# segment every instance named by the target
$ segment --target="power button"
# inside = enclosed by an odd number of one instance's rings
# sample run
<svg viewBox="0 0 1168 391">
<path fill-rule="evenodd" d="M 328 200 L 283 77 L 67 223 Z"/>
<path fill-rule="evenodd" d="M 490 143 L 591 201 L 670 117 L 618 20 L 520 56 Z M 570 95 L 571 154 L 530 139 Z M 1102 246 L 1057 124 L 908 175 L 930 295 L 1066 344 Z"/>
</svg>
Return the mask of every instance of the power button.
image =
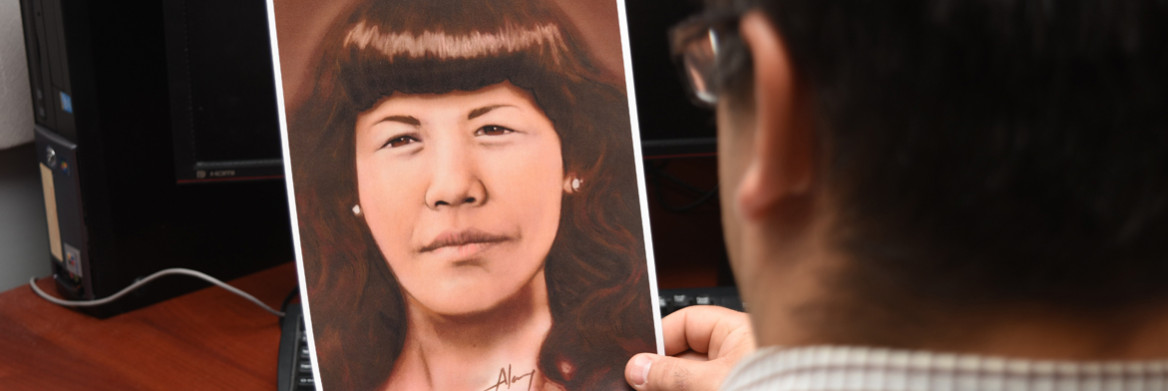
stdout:
<svg viewBox="0 0 1168 391">
<path fill-rule="evenodd" d="M 55 151 L 51 146 L 46 146 L 46 165 L 52 168 L 56 168 L 56 166 L 58 159 L 57 155 Z"/>
</svg>

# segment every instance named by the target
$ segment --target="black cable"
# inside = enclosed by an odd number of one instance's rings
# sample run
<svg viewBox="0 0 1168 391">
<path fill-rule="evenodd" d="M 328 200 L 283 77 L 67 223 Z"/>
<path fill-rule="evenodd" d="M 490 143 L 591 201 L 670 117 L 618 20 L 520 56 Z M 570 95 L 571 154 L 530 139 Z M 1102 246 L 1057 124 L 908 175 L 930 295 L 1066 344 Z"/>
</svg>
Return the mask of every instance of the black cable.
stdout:
<svg viewBox="0 0 1168 391">
<path fill-rule="evenodd" d="M 281 312 L 287 313 L 287 309 L 291 302 L 295 299 L 299 297 L 299 286 L 293 288 L 283 301 L 281 307 Z"/>
<path fill-rule="evenodd" d="M 690 211 L 706 203 L 717 196 L 719 191 L 718 187 L 716 186 L 696 200 L 688 204 L 681 206 L 674 206 L 666 204 L 659 196 L 659 202 L 663 208 L 669 211 L 677 213 L 681 213 Z"/>
<path fill-rule="evenodd" d="M 656 177 L 666 179 L 685 190 L 689 191 L 695 195 L 704 197 L 710 191 L 700 189 L 679 178 L 676 177 L 664 171 L 664 167 L 668 164 L 662 164 L 657 167 L 652 167 L 653 170 L 652 174 Z M 654 182 L 659 185 L 661 182 Z"/>
<path fill-rule="evenodd" d="M 654 185 L 654 196 L 661 208 L 674 213 L 685 213 L 697 208 L 715 198 L 718 194 L 719 187 L 716 185 L 712 188 L 708 190 L 702 190 L 674 176 L 663 171 L 664 167 L 669 164 L 667 160 L 659 164 L 646 165 L 648 169 L 646 171 L 652 177 L 652 181 Z M 663 186 L 661 179 L 666 179 L 674 185 L 697 196 L 696 200 L 681 206 L 675 206 L 666 201 L 662 190 Z"/>
</svg>

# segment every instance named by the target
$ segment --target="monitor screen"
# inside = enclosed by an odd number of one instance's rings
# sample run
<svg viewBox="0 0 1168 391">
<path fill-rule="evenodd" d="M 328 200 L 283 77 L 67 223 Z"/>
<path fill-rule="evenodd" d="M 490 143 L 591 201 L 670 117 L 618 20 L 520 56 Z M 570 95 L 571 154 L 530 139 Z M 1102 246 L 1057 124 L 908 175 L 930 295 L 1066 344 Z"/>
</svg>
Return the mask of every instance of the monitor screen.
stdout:
<svg viewBox="0 0 1168 391">
<path fill-rule="evenodd" d="M 643 155 L 647 159 L 694 156 L 712 156 L 715 151 L 715 129 L 713 112 L 693 106 L 687 95 L 669 50 L 668 30 L 674 25 L 700 10 L 700 1 L 690 0 L 667 2 L 652 0 L 626 0 L 626 6 L 635 88 Z"/>
<path fill-rule="evenodd" d="M 282 178 L 282 165 L 273 73 L 265 4 L 263 0 L 169 0 L 164 2 L 168 73 L 175 152 L 175 170 L 178 183 L 192 183 L 273 178 Z"/>
</svg>

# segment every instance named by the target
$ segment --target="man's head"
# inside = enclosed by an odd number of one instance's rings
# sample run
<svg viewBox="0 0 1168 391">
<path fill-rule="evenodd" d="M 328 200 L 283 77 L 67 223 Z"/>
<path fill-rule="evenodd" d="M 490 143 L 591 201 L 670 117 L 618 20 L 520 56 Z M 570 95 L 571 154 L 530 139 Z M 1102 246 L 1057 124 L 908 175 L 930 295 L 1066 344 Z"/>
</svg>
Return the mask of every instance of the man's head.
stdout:
<svg viewBox="0 0 1168 391">
<path fill-rule="evenodd" d="M 826 291 L 838 290 L 874 305 L 970 308 L 1032 302 L 1067 312 L 1089 312 L 1168 299 L 1168 130 L 1168 4 L 1152 1 L 968 1 L 844 2 L 777 0 L 734 4 L 739 23 L 721 31 L 740 35 L 722 39 L 723 54 L 711 83 L 718 93 L 720 159 L 728 246 L 745 297 L 782 288 L 762 285 L 765 279 L 800 262 L 819 262 L 828 277 L 808 283 Z"/>
</svg>

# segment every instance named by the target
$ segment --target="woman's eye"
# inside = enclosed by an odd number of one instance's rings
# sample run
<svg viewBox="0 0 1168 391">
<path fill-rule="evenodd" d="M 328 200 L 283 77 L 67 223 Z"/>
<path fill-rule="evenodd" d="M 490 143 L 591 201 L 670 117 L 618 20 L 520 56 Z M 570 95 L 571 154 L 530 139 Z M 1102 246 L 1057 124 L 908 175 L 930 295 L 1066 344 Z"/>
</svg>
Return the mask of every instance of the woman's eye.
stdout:
<svg viewBox="0 0 1168 391">
<path fill-rule="evenodd" d="M 403 135 L 389 140 L 382 145 L 382 148 L 395 148 L 404 146 L 419 141 L 419 140 L 412 136 L 408 135 Z"/>
<path fill-rule="evenodd" d="M 489 136 L 497 136 L 502 135 L 513 132 L 513 130 L 505 127 L 494 125 L 486 125 L 476 130 L 475 135 L 478 136 L 484 135 Z"/>
</svg>

